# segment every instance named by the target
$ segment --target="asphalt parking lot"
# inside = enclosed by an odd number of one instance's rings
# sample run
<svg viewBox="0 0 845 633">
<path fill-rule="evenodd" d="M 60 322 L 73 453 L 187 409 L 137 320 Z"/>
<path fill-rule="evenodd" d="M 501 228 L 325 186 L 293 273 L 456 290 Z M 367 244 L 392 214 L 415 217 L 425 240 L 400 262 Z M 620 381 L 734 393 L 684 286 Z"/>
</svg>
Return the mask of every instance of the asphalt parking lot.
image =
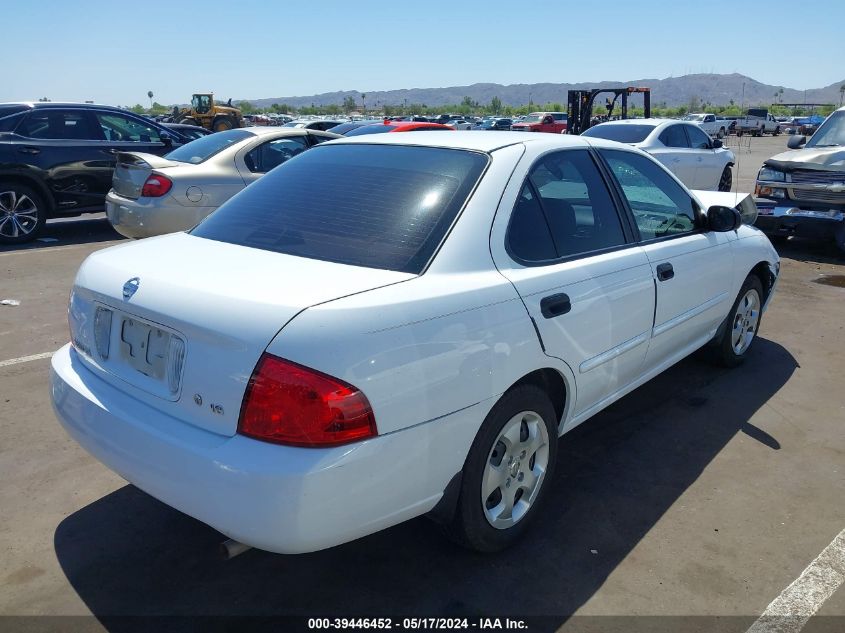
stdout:
<svg viewBox="0 0 845 633">
<path fill-rule="evenodd" d="M 96 616 L 71 620 L 0 618 L 0 630 L 149 630 L 146 623 L 121 616 L 173 616 L 188 631 L 189 616 L 360 616 L 403 615 L 545 616 L 531 630 L 596 631 L 685 630 L 746 632 L 770 605 L 816 604 L 819 616 L 804 631 L 845 631 L 845 512 L 845 329 L 845 261 L 831 244 L 794 240 L 778 245 L 783 261 L 779 288 L 746 365 L 734 370 L 717 369 L 698 356 L 688 358 L 564 437 L 554 485 L 540 521 L 519 545 L 501 554 L 485 556 L 465 551 L 442 539 L 434 524 L 422 518 L 343 546 L 309 555 L 283 556 L 252 550 L 226 563 L 216 556 L 222 535 L 152 499 L 91 458 L 60 429 L 51 409 L 48 390 L 49 354 L 67 341 L 66 301 L 76 269 L 88 254 L 121 241 L 101 216 L 50 222 L 42 240 L 18 249 L 0 249 L 0 299 L 17 299 L 21 305 L 0 307 L 0 616 Z M 737 189 L 749 191 L 762 160 L 785 149 L 787 136 L 729 140 L 738 155 Z"/>
</svg>

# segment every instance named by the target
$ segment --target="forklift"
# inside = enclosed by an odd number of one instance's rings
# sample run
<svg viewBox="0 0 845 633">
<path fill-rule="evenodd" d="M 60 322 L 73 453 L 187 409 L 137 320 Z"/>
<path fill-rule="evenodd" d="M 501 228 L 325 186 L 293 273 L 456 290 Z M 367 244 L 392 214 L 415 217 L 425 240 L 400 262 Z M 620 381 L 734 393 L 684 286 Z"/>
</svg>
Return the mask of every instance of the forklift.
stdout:
<svg viewBox="0 0 845 633">
<path fill-rule="evenodd" d="M 578 135 L 597 123 L 602 121 L 602 117 L 593 117 L 593 111 L 594 103 L 598 95 L 604 93 L 612 93 L 615 97 L 606 99 L 607 116 L 603 120 L 608 120 L 620 96 L 621 96 L 621 119 L 628 119 L 628 99 L 631 94 L 639 93 L 643 94 L 644 104 L 644 117 L 649 119 L 651 115 L 650 102 L 650 88 L 644 87 L 622 87 L 618 88 L 605 88 L 581 90 L 568 90 L 568 116 L 566 133 Z"/>
</svg>

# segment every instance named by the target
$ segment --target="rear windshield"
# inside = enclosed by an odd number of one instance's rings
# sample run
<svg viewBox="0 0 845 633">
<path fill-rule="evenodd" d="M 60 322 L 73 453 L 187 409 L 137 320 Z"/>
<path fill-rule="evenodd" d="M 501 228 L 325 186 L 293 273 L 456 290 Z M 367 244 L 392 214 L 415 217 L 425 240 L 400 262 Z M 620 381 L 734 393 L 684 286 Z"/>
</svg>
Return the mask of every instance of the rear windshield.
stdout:
<svg viewBox="0 0 845 633">
<path fill-rule="evenodd" d="M 381 124 L 373 124 L 359 127 L 353 130 L 348 131 L 344 136 L 354 136 L 390 132 L 396 128 L 396 126 L 387 124 L 379 123 Z"/>
<path fill-rule="evenodd" d="M 768 113 L 767 109 L 749 109 L 746 114 L 749 116 L 761 118 L 766 118 Z"/>
<path fill-rule="evenodd" d="M 625 143 L 638 143 L 644 141 L 647 136 L 656 128 L 652 125 L 624 124 L 600 124 L 589 129 L 582 134 L 582 136 L 600 138 Z"/>
<path fill-rule="evenodd" d="M 486 154 L 460 150 L 409 146 L 364 144 L 352 145 L 321 145 L 281 165 L 231 199 L 192 231 L 194 236 L 285 254 L 352 265 L 419 274 L 430 260 L 471 193 L 488 161 Z"/>
<path fill-rule="evenodd" d="M 165 157 L 173 161 L 197 164 L 204 162 L 217 153 L 244 139 L 254 136 L 252 132 L 241 129 L 236 129 L 214 133 L 194 140 L 168 153 Z"/>
</svg>

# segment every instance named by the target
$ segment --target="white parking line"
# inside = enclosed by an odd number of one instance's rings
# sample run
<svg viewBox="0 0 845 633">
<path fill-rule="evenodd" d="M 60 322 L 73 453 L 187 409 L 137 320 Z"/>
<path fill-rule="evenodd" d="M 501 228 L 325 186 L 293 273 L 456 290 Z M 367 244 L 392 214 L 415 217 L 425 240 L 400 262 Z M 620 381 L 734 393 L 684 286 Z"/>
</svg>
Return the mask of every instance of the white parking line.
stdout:
<svg viewBox="0 0 845 633">
<path fill-rule="evenodd" d="M 40 247 L 0 252 L 0 257 L 24 254 L 41 253 L 50 253 L 74 249 L 93 245 L 89 242 L 82 243 L 61 246 L 38 248 Z M 108 241 L 104 242 L 96 242 L 97 245 L 104 247 L 117 243 L 117 241 Z"/>
<path fill-rule="evenodd" d="M 0 361 L 0 367 L 4 367 L 18 364 L 48 358 L 49 358 L 56 352 L 47 352 L 38 354 L 20 357 L 2 361 Z"/>
<path fill-rule="evenodd" d="M 826 600 L 832 596 L 845 580 L 845 529 L 844 529 L 776 599 L 771 602 L 757 621 L 748 629 L 747 633 L 796 633 L 802 629 L 810 618 L 816 613 Z"/>
</svg>

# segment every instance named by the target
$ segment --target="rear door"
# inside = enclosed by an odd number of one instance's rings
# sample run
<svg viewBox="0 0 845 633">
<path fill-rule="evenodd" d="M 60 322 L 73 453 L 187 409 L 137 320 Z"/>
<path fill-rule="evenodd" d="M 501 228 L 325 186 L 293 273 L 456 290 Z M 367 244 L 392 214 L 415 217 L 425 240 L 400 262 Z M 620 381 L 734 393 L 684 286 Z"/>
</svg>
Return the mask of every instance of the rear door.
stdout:
<svg viewBox="0 0 845 633">
<path fill-rule="evenodd" d="M 102 136 L 88 110 L 83 108 L 33 108 L 17 128 L 11 139 L 16 159 L 38 173 L 51 192 L 58 212 L 72 212 L 78 209 L 85 210 L 102 206 L 106 190 L 102 184 L 104 179 L 111 180 L 110 157 L 102 151 Z"/>
<path fill-rule="evenodd" d="M 658 138 L 664 147 L 657 147 L 649 148 L 649 152 L 666 167 L 689 188 L 694 188 L 696 183 L 698 163 L 694 152 L 691 151 L 688 137 L 684 130 L 685 126 L 678 124 L 671 124 L 662 131 Z"/>
<path fill-rule="evenodd" d="M 497 214 L 496 224 L 508 223 L 507 229 L 494 227 L 491 249 L 497 267 L 511 281 L 522 298 L 541 338 L 545 353 L 568 363 L 576 377 L 576 415 L 590 410 L 638 377 L 646 354 L 655 304 L 655 293 L 649 261 L 642 249 L 634 243 L 630 228 L 617 211 L 617 206 L 591 153 L 584 148 L 551 152 L 536 159 L 525 178 L 511 182 L 503 198 L 507 211 Z"/>
<path fill-rule="evenodd" d="M 724 317 L 733 299 L 730 293 L 733 276 L 733 257 L 728 233 L 717 233 L 701 230 L 700 210 L 688 192 L 648 157 L 628 151 L 603 149 L 599 151 L 615 177 L 636 226 L 642 248 L 652 268 L 657 294 L 657 302 L 651 339 L 645 363 L 646 370 L 675 362 L 709 340 Z"/>
</svg>

